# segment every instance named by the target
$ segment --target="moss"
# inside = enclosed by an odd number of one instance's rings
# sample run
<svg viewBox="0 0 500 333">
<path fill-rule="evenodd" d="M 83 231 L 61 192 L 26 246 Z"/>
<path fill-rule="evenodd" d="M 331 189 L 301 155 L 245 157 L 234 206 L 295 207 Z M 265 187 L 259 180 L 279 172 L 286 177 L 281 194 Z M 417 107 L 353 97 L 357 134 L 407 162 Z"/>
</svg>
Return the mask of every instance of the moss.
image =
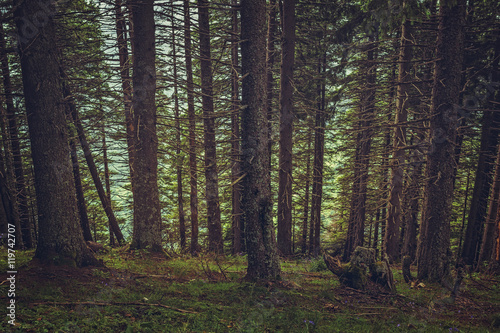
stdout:
<svg viewBox="0 0 500 333">
<path fill-rule="evenodd" d="M 357 289 L 364 289 L 366 285 L 367 281 L 367 275 L 364 269 L 358 266 L 349 263 L 344 265 L 343 266 L 344 272 L 339 278 L 340 282 L 345 285 L 352 288 Z"/>
</svg>

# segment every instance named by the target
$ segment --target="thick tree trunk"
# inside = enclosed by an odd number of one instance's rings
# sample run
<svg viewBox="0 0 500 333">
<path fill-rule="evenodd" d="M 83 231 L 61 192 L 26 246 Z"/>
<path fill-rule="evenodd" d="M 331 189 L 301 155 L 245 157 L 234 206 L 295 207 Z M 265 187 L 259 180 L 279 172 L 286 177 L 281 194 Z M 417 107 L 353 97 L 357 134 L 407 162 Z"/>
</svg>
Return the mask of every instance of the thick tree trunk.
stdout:
<svg viewBox="0 0 500 333">
<path fill-rule="evenodd" d="M 162 251 L 161 222 L 161 215 L 157 177 L 157 151 L 158 143 L 156 131 L 156 112 L 155 97 L 156 83 L 155 60 L 155 27 L 153 5 L 154 0 L 135 0 L 131 2 L 132 17 L 134 29 L 133 48 L 133 122 L 135 131 L 134 142 L 135 152 L 133 168 L 134 172 L 134 225 L 131 249 L 143 249 L 147 248 L 154 252 Z"/>
<path fill-rule="evenodd" d="M 75 264 L 79 266 L 98 263 L 84 241 L 79 223 L 68 140 L 66 121 L 58 62 L 56 58 L 57 51 L 54 25 L 51 15 L 54 10 L 53 4 L 42 8 L 39 2 L 34 0 L 14 1 L 15 12 L 14 16 L 18 30 L 21 65 L 35 179 L 35 185 L 38 208 L 39 237 L 35 257 L 48 262 L 56 261 L 62 264 Z M 27 22 L 39 22 L 40 13 L 46 14 L 44 24 L 34 31 L 27 26 Z"/>
<path fill-rule="evenodd" d="M 266 0 L 241 0 L 241 25 L 242 83 L 242 102 L 243 106 L 242 119 L 242 170 L 245 176 L 243 180 L 242 205 L 245 222 L 245 230 L 248 259 L 247 278 L 251 280 L 263 279 L 268 280 L 275 280 L 280 278 L 281 271 L 277 251 L 271 212 L 272 206 L 270 187 L 268 137 L 266 100 L 266 62 L 264 50 L 266 46 Z"/>
<path fill-rule="evenodd" d="M 231 173 L 232 195 L 232 254 L 240 253 L 244 247 L 244 225 L 241 216 L 241 183 L 240 181 L 241 173 L 240 129 L 240 115 L 239 88 L 239 73 L 238 68 L 239 64 L 238 55 L 239 30 L 238 19 L 237 0 L 232 0 L 232 25 L 231 48 L 231 59 L 232 67 L 231 76 L 232 88 L 231 93 L 232 97 L 231 128 Z"/>
<path fill-rule="evenodd" d="M 219 253 L 223 252 L 222 231 L 220 213 L 217 164 L 215 126 L 215 119 L 213 99 L 212 67 L 211 62 L 210 30 L 209 21 L 209 4 L 208 0 L 198 0 L 198 7 L 200 38 L 200 56 L 202 100 L 204 127 L 205 165 L 206 189 L 207 210 L 209 251 Z"/>
<path fill-rule="evenodd" d="M 283 13 L 282 26 L 283 32 L 281 53 L 280 108 L 280 132 L 279 173 L 278 206 L 278 231 L 277 235 L 278 245 L 278 249 L 282 255 L 292 255 L 292 179 L 292 147 L 293 143 L 292 139 L 293 131 L 293 73 L 295 46 L 295 0 L 283 0 Z"/>
<path fill-rule="evenodd" d="M 184 33 L 186 76 L 186 83 L 188 110 L 189 128 L 189 160 L 190 192 L 190 206 L 191 228 L 191 238 L 190 251 L 192 255 L 196 255 L 200 250 L 198 239 L 198 192 L 197 185 L 198 181 L 197 160 L 196 127 L 196 118 L 194 104 L 194 86 L 193 79 L 191 37 L 191 22 L 189 6 L 189 0 L 184 0 L 183 6 L 184 22 Z"/>
<path fill-rule="evenodd" d="M 456 107 L 459 99 L 463 47 L 463 28 L 465 24 L 465 0 L 443 0 L 440 5 L 440 19 L 436 51 L 436 61 L 435 65 L 430 124 L 431 136 L 431 143 L 426 168 L 426 183 L 424 197 L 423 216 L 422 220 L 418 254 L 418 279 L 426 279 L 432 281 L 440 281 L 449 274 L 450 216 L 453 193 L 454 163 L 454 145 L 456 136 L 457 116 Z"/>
<path fill-rule="evenodd" d="M 412 54 L 411 27 L 409 20 L 405 20 L 402 25 L 401 32 L 401 38 L 399 60 L 399 71 L 397 92 L 396 111 L 393 146 L 394 148 L 389 201 L 388 210 L 388 217 L 386 226 L 385 241 L 385 252 L 388 256 L 390 262 L 394 262 L 399 260 L 400 250 L 400 229 L 402 225 L 402 213 L 401 208 L 403 196 L 404 165 L 405 161 L 406 132 L 407 112 L 408 103 L 409 87 Z M 402 6 L 405 7 L 405 2 Z"/>
</svg>

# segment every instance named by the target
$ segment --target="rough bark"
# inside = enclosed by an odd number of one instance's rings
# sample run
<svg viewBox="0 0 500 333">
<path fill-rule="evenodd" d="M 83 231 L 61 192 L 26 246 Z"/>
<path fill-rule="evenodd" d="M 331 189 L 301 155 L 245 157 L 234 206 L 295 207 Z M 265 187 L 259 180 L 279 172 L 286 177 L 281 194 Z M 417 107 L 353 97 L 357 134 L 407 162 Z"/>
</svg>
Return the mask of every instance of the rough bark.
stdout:
<svg viewBox="0 0 500 333">
<path fill-rule="evenodd" d="M 200 39 L 200 59 L 202 102 L 204 130 L 205 166 L 206 188 L 209 251 L 219 253 L 223 252 L 222 231 L 220 213 L 217 164 L 215 126 L 215 117 L 213 99 L 213 84 L 211 58 L 210 33 L 208 0 L 198 0 L 198 8 Z"/>
<path fill-rule="evenodd" d="M 266 99 L 266 62 L 264 50 L 266 46 L 266 0 L 241 0 L 241 25 L 242 83 L 242 167 L 243 175 L 242 208 L 245 221 L 245 231 L 248 259 L 247 278 L 251 280 L 275 280 L 280 278 L 281 271 L 277 251 L 271 212 L 272 206 L 270 187 L 268 137 Z"/>
<path fill-rule="evenodd" d="M 134 35 L 132 40 L 133 48 L 133 113 L 135 158 L 133 162 L 134 178 L 133 198 L 134 204 L 134 225 L 131 249 L 148 249 L 154 252 L 161 251 L 161 216 L 157 178 L 157 151 L 158 143 L 156 129 L 156 112 L 155 97 L 156 83 L 155 60 L 155 27 L 153 5 L 153 0 L 139 0 L 131 2 L 131 6 Z"/>
<path fill-rule="evenodd" d="M 308 137 L 307 139 L 308 143 L 306 167 L 305 182 L 305 190 L 303 214 L 302 233 L 301 241 L 300 245 L 302 253 L 306 253 L 308 249 L 307 241 L 308 229 L 309 219 L 308 221 L 310 199 L 309 201 L 310 191 L 310 180 L 311 176 L 310 172 L 311 166 L 311 158 L 309 153 L 311 150 L 312 133 L 312 129 L 309 129 L 308 133 Z"/>
<path fill-rule="evenodd" d="M 293 143 L 292 139 L 293 131 L 293 73 L 295 46 L 295 0 L 283 0 L 282 36 L 280 86 L 280 109 L 279 172 L 278 207 L 278 226 L 277 231 L 278 249 L 282 255 L 292 255 L 292 179 L 292 147 Z"/>
<path fill-rule="evenodd" d="M 440 18 L 436 50 L 436 59 L 432 93 L 430 126 L 431 134 L 431 139 L 426 168 L 426 183 L 424 197 L 423 215 L 417 262 L 418 266 L 418 279 L 426 279 L 432 281 L 440 281 L 449 275 L 450 216 L 453 193 L 453 182 L 455 154 L 454 145 L 456 137 L 457 115 L 457 107 L 460 89 L 463 45 L 463 28 L 465 24 L 465 0 L 446 0 L 441 2 L 440 9 Z"/>
<path fill-rule="evenodd" d="M 67 131 L 64 103 L 58 64 L 54 22 L 52 16 L 55 10 L 52 3 L 42 8 L 39 1 L 28 0 L 26 1 L 14 1 L 15 11 L 14 15 L 18 31 L 21 66 L 34 172 L 39 219 L 38 218 L 39 232 L 38 241 L 35 257 L 50 262 L 81 266 L 99 263 L 85 244 L 79 224 Z M 38 17 L 45 14 L 44 26 L 37 26 L 32 22 L 41 22 Z"/>
<path fill-rule="evenodd" d="M 183 4 L 184 26 L 185 61 L 186 71 L 186 83 L 189 126 L 189 150 L 190 204 L 191 232 L 190 254 L 194 255 L 200 251 L 198 240 L 198 191 L 197 187 L 198 179 L 197 163 L 196 124 L 196 118 L 194 106 L 194 86 L 193 79 L 191 37 L 191 22 L 189 4 L 189 0 L 184 0 Z"/>
</svg>

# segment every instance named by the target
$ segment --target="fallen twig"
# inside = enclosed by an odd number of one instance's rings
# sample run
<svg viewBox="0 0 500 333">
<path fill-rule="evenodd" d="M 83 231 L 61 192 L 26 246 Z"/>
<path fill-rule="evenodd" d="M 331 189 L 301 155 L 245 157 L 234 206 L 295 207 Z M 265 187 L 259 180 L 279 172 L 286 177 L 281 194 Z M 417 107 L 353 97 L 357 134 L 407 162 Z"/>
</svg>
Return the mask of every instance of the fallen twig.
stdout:
<svg viewBox="0 0 500 333">
<path fill-rule="evenodd" d="M 141 306 L 147 306 L 160 307 L 176 311 L 182 313 L 198 314 L 199 312 L 192 311 L 180 309 L 157 303 L 153 303 L 131 302 L 96 302 L 86 301 L 84 302 L 41 302 L 31 303 L 31 305 L 55 305 L 68 306 L 83 305 L 106 306 L 118 306 L 123 305 L 128 306 L 132 305 Z"/>
</svg>

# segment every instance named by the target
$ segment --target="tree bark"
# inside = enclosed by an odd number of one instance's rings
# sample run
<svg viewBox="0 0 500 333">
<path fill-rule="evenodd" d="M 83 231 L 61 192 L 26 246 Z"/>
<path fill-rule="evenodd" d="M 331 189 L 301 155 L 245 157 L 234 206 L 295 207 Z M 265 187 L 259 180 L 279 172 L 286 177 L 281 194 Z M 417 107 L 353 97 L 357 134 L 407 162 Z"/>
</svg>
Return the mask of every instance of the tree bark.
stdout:
<svg viewBox="0 0 500 333">
<path fill-rule="evenodd" d="M 369 167 L 372 136 L 371 124 L 375 113 L 375 98 L 376 66 L 373 61 L 376 57 L 375 53 L 377 40 L 375 36 L 370 36 L 369 41 L 365 47 L 367 54 L 367 64 L 365 69 L 366 75 L 366 88 L 361 94 L 360 117 L 359 126 L 360 130 L 356 140 L 356 147 L 354 171 L 354 177 L 350 213 L 348 227 L 347 240 L 344 253 L 344 260 L 347 261 L 357 246 L 363 246 L 364 236 L 368 174 Z"/>
<path fill-rule="evenodd" d="M 450 216 L 453 193 L 454 163 L 455 159 L 454 150 L 457 122 L 457 107 L 459 95 L 462 64 L 463 28 L 465 24 L 465 0 L 443 0 L 440 5 L 440 18 L 436 50 L 436 58 L 432 94 L 430 127 L 431 133 L 431 143 L 426 168 L 426 183 L 424 197 L 423 215 L 417 262 L 418 266 L 418 279 L 426 279 L 430 281 L 440 281 L 449 274 Z"/>
<path fill-rule="evenodd" d="M 215 124 L 215 117 L 213 101 L 213 91 L 210 37 L 209 14 L 209 5 L 208 0 L 198 0 L 199 29 L 200 33 L 200 57 L 202 97 L 202 103 L 204 126 L 205 166 L 207 210 L 209 251 L 219 253 L 223 253 L 222 230 L 220 216 L 217 162 L 216 149 Z"/>
<path fill-rule="evenodd" d="M 65 113 L 59 73 L 54 23 L 52 17 L 54 6 L 41 7 L 39 1 L 34 0 L 14 1 L 14 15 L 18 31 L 21 66 L 35 178 L 35 185 L 38 208 L 39 237 L 35 257 L 46 261 L 81 266 L 99 263 L 85 244 L 79 224 L 69 147 Z M 35 26 L 33 22 L 40 22 L 39 15 L 45 15 L 44 26 Z"/>
<path fill-rule="evenodd" d="M 181 156 L 181 127 L 179 111 L 178 81 L 177 58 L 175 32 L 176 28 L 173 19 L 174 15 L 173 0 L 172 2 L 172 44 L 173 69 L 174 81 L 174 112 L 176 131 L 176 163 L 177 189 L 177 201 L 179 220 L 179 234 L 181 250 L 184 251 L 186 247 L 186 231 L 185 218 L 183 194 L 182 173 L 182 164 L 183 156 Z"/>
<path fill-rule="evenodd" d="M 402 213 L 401 209 L 403 196 L 404 165 L 405 161 L 406 131 L 407 114 L 409 87 L 412 54 L 411 27 L 411 22 L 405 19 L 402 25 L 399 60 L 399 73 L 397 90 L 396 111 L 393 146 L 394 148 L 389 201 L 385 238 L 385 252 L 388 256 L 390 262 L 394 262 L 399 261 L 400 249 L 400 229 L 402 225 Z M 405 1 L 402 8 L 406 7 Z"/>
<path fill-rule="evenodd" d="M 190 193 L 190 206 L 191 228 L 191 235 L 190 254 L 195 255 L 201 250 L 198 242 L 198 234 L 199 230 L 198 225 L 198 191 L 197 187 L 198 179 L 197 163 L 196 124 L 196 118 L 194 104 L 194 86 L 193 79 L 191 37 L 191 22 L 189 6 L 189 0 L 184 0 L 183 6 L 184 22 L 184 36 L 186 72 L 186 83 L 188 110 L 189 128 L 189 161 Z"/>
<path fill-rule="evenodd" d="M 238 19 L 237 0 L 232 0 L 232 25 L 231 48 L 231 62 L 232 66 L 231 77 L 232 88 L 231 93 L 232 97 L 231 128 L 231 173 L 232 195 L 232 250 L 233 254 L 241 253 L 244 248 L 244 223 L 241 217 L 241 183 L 240 181 L 241 173 L 240 129 L 240 115 L 239 88 L 239 63 L 238 54 L 239 30 Z"/>
<path fill-rule="evenodd" d="M 293 131 L 293 73 L 295 46 L 295 0 L 283 0 L 283 16 L 282 20 L 283 24 L 282 29 L 283 30 L 282 41 L 280 84 L 280 132 L 279 173 L 278 206 L 278 249 L 283 256 L 292 255 L 292 178 L 292 149 L 293 143 L 292 139 Z"/>
<path fill-rule="evenodd" d="M 243 175 L 242 207 L 245 221 L 245 233 L 248 257 L 247 280 L 275 280 L 280 279 L 281 271 L 277 251 L 271 212 L 272 206 L 270 186 L 268 137 L 266 99 L 266 64 L 265 53 L 261 51 L 266 49 L 266 0 L 241 0 L 241 25 L 242 83 L 242 167 Z"/>
<path fill-rule="evenodd" d="M 11 78 L 5 39 L 5 35 L 3 27 L 3 23 L 0 23 L 0 52 L 2 71 L 6 107 L 7 123 L 12 159 L 13 168 L 15 179 L 15 188 L 16 194 L 14 198 L 16 200 L 22 236 L 23 246 L 29 249 L 34 247 L 32 232 L 32 226 L 30 222 L 27 191 L 24 174 L 19 135 L 15 109 L 13 100 Z"/>
<path fill-rule="evenodd" d="M 155 99 L 156 83 L 155 60 L 155 26 L 153 6 L 153 0 L 133 0 L 131 4 L 132 18 L 134 30 L 134 35 L 132 40 L 133 48 L 133 96 L 132 100 L 134 112 L 133 116 L 135 157 L 133 166 L 134 174 L 134 225 L 131 249 L 148 249 L 153 252 L 158 252 L 162 250 L 161 223 L 161 215 L 157 177 L 157 150 L 158 144 L 156 126 L 157 121 Z"/>
</svg>

